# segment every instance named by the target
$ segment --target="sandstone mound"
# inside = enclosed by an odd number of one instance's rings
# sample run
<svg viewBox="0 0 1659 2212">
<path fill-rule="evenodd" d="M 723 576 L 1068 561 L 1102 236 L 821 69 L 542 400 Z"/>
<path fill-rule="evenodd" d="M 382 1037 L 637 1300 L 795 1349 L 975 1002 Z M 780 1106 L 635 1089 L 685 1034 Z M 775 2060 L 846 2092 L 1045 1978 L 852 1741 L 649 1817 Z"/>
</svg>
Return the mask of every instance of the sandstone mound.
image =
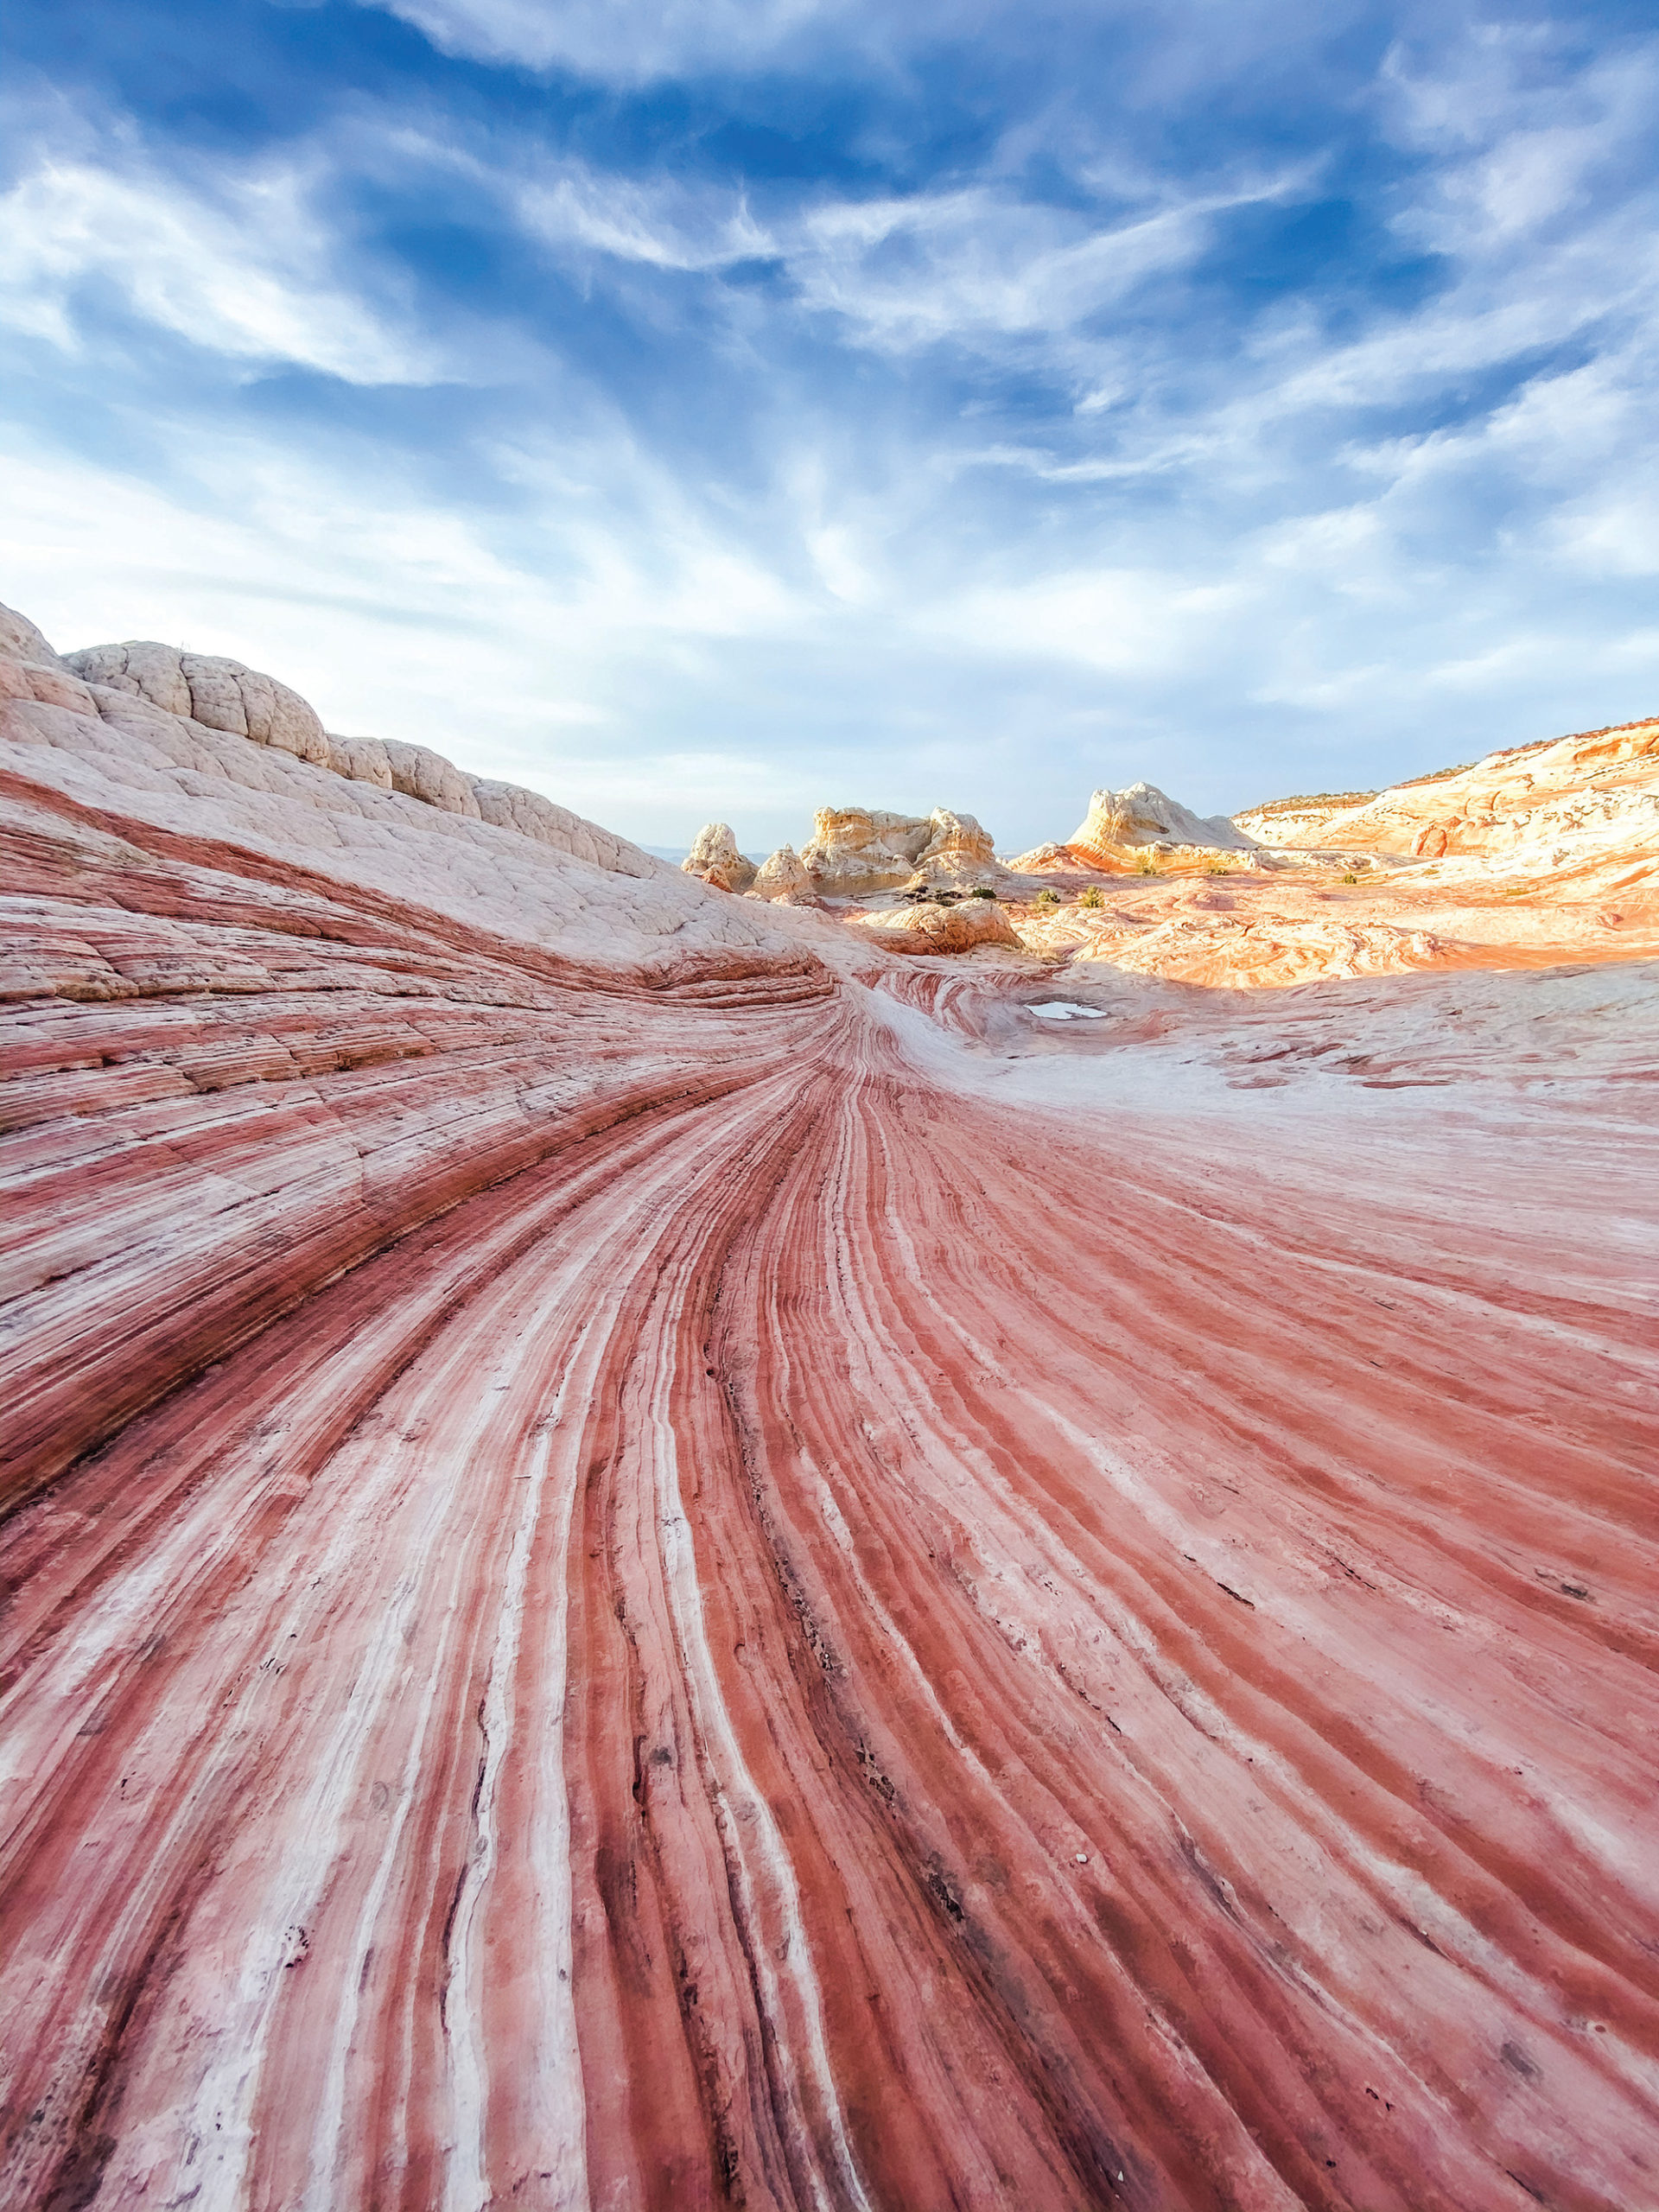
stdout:
<svg viewBox="0 0 1659 2212">
<path fill-rule="evenodd" d="M 1240 810 L 1230 817 L 1234 826 L 1255 842 L 1272 847 L 1293 846 L 1305 840 L 1309 845 L 1317 844 L 1317 832 L 1338 816 L 1361 806 L 1378 795 L 1373 791 L 1292 796 Z"/>
<path fill-rule="evenodd" d="M 937 808 L 928 817 L 913 817 L 879 810 L 852 809 L 821 809 L 815 814 L 813 834 L 800 855 L 817 893 L 829 897 L 858 897 L 911 884 L 968 888 L 980 883 L 993 885 L 1004 872 L 995 860 L 992 837 L 974 817 Z"/>
<path fill-rule="evenodd" d="M 756 865 L 739 851 L 733 830 L 724 823 L 708 823 L 698 832 L 686 860 L 681 864 L 683 873 L 695 875 L 719 890 L 739 893 L 747 890 L 755 881 Z"/>
<path fill-rule="evenodd" d="M 1138 870 L 1148 855 L 1177 864 L 1198 867 L 1216 853 L 1253 855 L 1255 842 L 1225 817 L 1200 817 L 1149 783 L 1139 781 L 1120 791 L 1098 789 L 1091 796 L 1085 819 L 1067 842 L 1043 843 L 1008 862 L 1014 873 L 1033 874 L 1120 874 Z"/>
<path fill-rule="evenodd" d="M 802 899 L 814 895 L 812 879 L 803 861 L 791 846 L 785 844 L 772 853 L 755 872 L 751 889 L 753 895 L 772 901 Z"/>
<path fill-rule="evenodd" d="M 989 945 L 1020 946 L 1020 938 L 1002 907 L 994 899 L 969 897 L 947 905 L 926 901 L 859 913 L 849 924 L 861 936 L 892 950 L 917 954 L 956 954 Z"/>
<path fill-rule="evenodd" d="M 662 880 L 669 868 L 638 846 L 538 793 L 494 779 L 471 778 L 467 779 L 480 819 L 564 853 L 604 872 L 643 880 Z"/>
<path fill-rule="evenodd" d="M 27 619 L 0 609 L 0 763 L 87 806 L 250 847 L 416 904 L 436 903 L 474 927 L 495 928 L 612 964 L 647 959 L 693 960 L 719 946 L 798 958 L 760 910 L 712 899 L 705 887 L 622 838 L 526 789 L 469 775 L 429 748 L 391 741 L 327 736 L 315 711 L 291 689 L 243 664 L 135 642 L 59 656 Z M 798 932 L 811 918 L 784 916 Z M 833 933 L 819 931 L 833 957 Z"/>
<path fill-rule="evenodd" d="M 1075 850 L 1106 855 L 1151 847 L 1187 846 L 1204 849 L 1248 852 L 1253 842 L 1225 817 L 1200 817 L 1149 783 L 1139 781 L 1117 792 L 1105 788 L 1093 792 L 1084 821 L 1067 842 Z"/>
<path fill-rule="evenodd" d="M 91 686 L 103 686 L 143 698 L 168 715 L 269 745 L 315 765 L 330 766 L 330 744 L 317 715 L 306 701 L 288 687 L 233 660 L 190 653 L 149 640 L 87 648 L 65 656 L 63 662 Z"/>
</svg>

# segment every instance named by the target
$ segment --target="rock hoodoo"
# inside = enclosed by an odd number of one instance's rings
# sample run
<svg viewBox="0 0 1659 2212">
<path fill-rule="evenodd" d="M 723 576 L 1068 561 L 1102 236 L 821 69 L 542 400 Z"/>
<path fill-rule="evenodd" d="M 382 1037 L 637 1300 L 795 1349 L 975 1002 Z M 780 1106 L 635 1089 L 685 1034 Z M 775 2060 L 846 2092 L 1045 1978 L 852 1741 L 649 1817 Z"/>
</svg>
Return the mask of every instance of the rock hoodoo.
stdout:
<svg viewBox="0 0 1659 2212">
<path fill-rule="evenodd" d="M 813 894 L 813 884 L 809 871 L 792 847 L 785 844 L 769 855 L 756 870 L 751 888 L 753 894 L 771 901 L 800 899 Z"/>
<path fill-rule="evenodd" d="M 686 861 L 681 863 L 683 872 L 697 876 L 718 889 L 731 892 L 746 892 L 755 880 L 756 865 L 740 852 L 731 826 L 721 822 L 705 825 L 696 836 Z"/>
</svg>

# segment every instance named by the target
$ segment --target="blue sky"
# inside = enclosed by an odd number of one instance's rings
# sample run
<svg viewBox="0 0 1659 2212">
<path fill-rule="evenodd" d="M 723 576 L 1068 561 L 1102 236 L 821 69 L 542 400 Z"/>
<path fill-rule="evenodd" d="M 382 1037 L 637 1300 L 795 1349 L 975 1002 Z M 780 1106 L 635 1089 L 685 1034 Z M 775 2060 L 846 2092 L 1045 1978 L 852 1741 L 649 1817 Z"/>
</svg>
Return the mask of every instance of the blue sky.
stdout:
<svg viewBox="0 0 1659 2212">
<path fill-rule="evenodd" d="M 416 738 L 658 843 L 722 817 L 753 851 L 804 836 L 817 804 L 972 810 L 1008 850 L 1074 828 L 1095 785 L 1148 777 L 1205 812 L 1290 791 L 1354 787 L 1659 708 L 1659 45 L 1651 11 L 1170 0 L 1154 5 L 785 0 L 11 1 L 6 11 L 0 264 L 0 591 L 63 646 L 145 635 L 236 655 L 296 683 L 336 729 Z"/>
</svg>

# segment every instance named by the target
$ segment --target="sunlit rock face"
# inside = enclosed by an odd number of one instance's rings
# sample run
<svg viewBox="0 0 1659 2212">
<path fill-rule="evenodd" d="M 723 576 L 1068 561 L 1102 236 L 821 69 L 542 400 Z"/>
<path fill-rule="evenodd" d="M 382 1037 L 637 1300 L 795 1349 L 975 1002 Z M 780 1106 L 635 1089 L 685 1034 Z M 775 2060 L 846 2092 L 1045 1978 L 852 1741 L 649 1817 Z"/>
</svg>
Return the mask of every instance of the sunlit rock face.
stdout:
<svg viewBox="0 0 1659 2212">
<path fill-rule="evenodd" d="M 812 880 L 804 864 L 791 846 L 785 845 L 774 851 L 758 867 L 750 887 L 754 895 L 768 900 L 798 899 L 812 894 Z"/>
<path fill-rule="evenodd" d="M 931 816 L 931 836 L 921 853 L 915 874 L 910 879 L 910 888 L 949 888 L 962 892 L 995 888 L 1007 882 L 1008 870 L 995 859 L 992 835 L 973 817 L 939 808 Z"/>
<path fill-rule="evenodd" d="M 1006 866 L 1014 874 L 1038 876 L 1134 873 L 1144 865 L 1148 855 L 1171 859 L 1191 868 L 1199 866 L 1220 852 L 1249 859 L 1255 852 L 1255 841 L 1224 817 L 1200 817 L 1152 785 L 1141 780 L 1119 791 L 1102 788 L 1092 793 L 1084 822 L 1065 842 L 1048 841 L 1010 860 Z"/>
<path fill-rule="evenodd" d="M 1655 2199 L 1659 1925 L 1650 1843 L 1659 1727 L 1652 1132 L 1656 971 L 1638 962 L 1363 977 L 1307 991 L 1208 992 L 1071 960 L 1063 990 L 1096 1019 L 1053 1020 L 1057 975 L 898 956 L 815 914 L 721 894 L 678 871 L 599 864 L 526 830 L 353 778 L 67 671 L 44 639 L 0 616 L 6 1471 L 0 1521 L 0 2022 L 6 2063 L 0 2202 L 25 2207 L 971 2208 L 1628 2212 Z"/>
<path fill-rule="evenodd" d="M 953 954 L 995 945 L 1018 947 L 1020 941 L 1003 910 L 995 900 L 968 897 L 949 905 L 926 902 L 868 911 L 857 915 L 853 925 L 863 937 L 892 950 L 930 954 Z"/>
<path fill-rule="evenodd" d="M 900 886 L 910 879 L 932 834 L 932 823 L 925 817 L 912 817 L 879 810 L 823 808 L 815 812 L 812 835 L 800 854 L 817 891 L 830 896 L 859 895 Z"/>
<path fill-rule="evenodd" d="M 1317 847 L 1318 835 L 1326 823 L 1361 807 L 1378 795 L 1373 791 L 1294 796 L 1243 810 L 1230 817 L 1234 826 L 1256 842 L 1273 847 Z"/>
<path fill-rule="evenodd" d="M 1117 850 L 1164 844 L 1236 851 L 1247 851 L 1253 842 L 1224 817 L 1200 817 L 1151 785 L 1141 780 L 1117 792 L 1104 788 L 1092 793 L 1085 819 L 1067 842 L 1071 847 L 1084 853 L 1112 854 Z"/>
<path fill-rule="evenodd" d="M 977 883 L 992 884 L 1006 873 L 995 860 L 992 836 L 973 817 L 939 808 L 925 818 L 863 809 L 821 809 L 815 814 L 813 835 L 800 854 L 816 891 L 828 897 L 861 897 L 912 884 L 969 887 Z"/>
<path fill-rule="evenodd" d="M 1257 843 L 1241 852 L 1164 842 L 1046 845 L 1009 864 L 1015 874 L 1059 886 L 1057 905 L 1014 906 L 1013 923 L 1022 944 L 1044 959 L 1208 987 L 1257 988 L 1440 968 L 1534 967 L 1566 960 L 1624 961 L 1659 952 L 1659 723 L 1647 721 L 1516 750 L 1378 794 L 1349 793 L 1264 804 L 1236 817 Z M 1130 810 L 1098 793 L 1090 817 L 1103 837 L 1128 834 Z"/>
<path fill-rule="evenodd" d="M 1649 721 L 1497 753 L 1475 765 L 1392 788 L 1299 823 L 1280 822 L 1272 842 L 1289 845 L 1351 848 L 1402 859 L 1478 861 L 1491 865 L 1567 866 L 1627 854 L 1633 861 L 1659 856 L 1659 721 Z M 1277 809 L 1236 817 L 1242 826 L 1272 825 Z"/>
<path fill-rule="evenodd" d="M 720 890 L 740 893 L 752 887 L 757 873 L 755 864 L 740 852 L 733 830 L 722 822 L 705 825 L 699 832 L 682 868 L 685 873 L 696 875 Z"/>
</svg>

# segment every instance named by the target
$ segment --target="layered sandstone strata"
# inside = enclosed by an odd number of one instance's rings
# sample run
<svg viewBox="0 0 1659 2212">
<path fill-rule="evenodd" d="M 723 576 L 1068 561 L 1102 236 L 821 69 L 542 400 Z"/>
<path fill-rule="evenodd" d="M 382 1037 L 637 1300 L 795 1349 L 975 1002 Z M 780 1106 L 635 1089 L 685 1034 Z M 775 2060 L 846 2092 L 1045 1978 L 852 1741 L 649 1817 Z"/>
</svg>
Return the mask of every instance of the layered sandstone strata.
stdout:
<svg viewBox="0 0 1659 2212">
<path fill-rule="evenodd" d="M 1205 991 L 1073 961 L 1064 988 L 1098 1019 L 1046 1020 L 1054 976 L 891 957 L 823 919 L 436 804 L 79 677 L 22 621 L 0 618 L 5 1225 L 0 1365 L 10 1456 L 0 1525 L 0 2009 L 6 2065 L 0 2201 L 21 2206 L 603 2207 L 1185 2212 L 1303 2204 L 1327 2212 L 1625 2212 L 1650 2200 L 1659 2115 L 1659 1901 L 1649 1870 L 1659 1701 L 1650 1086 L 1659 979 L 1640 962 L 1363 978 L 1294 993 Z M 1113 882 L 1114 900 L 1211 893 Z"/>
<path fill-rule="evenodd" d="M 861 936 L 892 950 L 933 954 L 957 953 L 998 944 L 1017 949 L 1020 941 L 1005 912 L 995 900 L 969 896 L 945 905 L 929 900 L 862 912 L 851 923 Z"/>
<path fill-rule="evenodd" d="M 1496 753 L 1478 763 L 1372 794 L 1294 827 L 1281 823 L 1279 843 L 1372 851 L 1393 858 L 1469 860 L 1556 868 L 1598 858 L 1615 849 L 1659 856 L 1659 722 L 1652 720 Z M 1271 819 L 1270 810 L 1236 817 L 1242 827 Z"/>
<path fill-rule="evenodd" d="M 861 897 L 907 885 L 944 885 L 964 889 L 981 882 L 990 886 L 1005 873 L 995 861 L 992 839 L 975 817 L 938 808 L 927 817 L 912 817 L 884 811 L 855 808 L 820 810 L 815 814 L 813 834 L 799 855 L 818 893 L 832 897 Z"/>
</svg>

